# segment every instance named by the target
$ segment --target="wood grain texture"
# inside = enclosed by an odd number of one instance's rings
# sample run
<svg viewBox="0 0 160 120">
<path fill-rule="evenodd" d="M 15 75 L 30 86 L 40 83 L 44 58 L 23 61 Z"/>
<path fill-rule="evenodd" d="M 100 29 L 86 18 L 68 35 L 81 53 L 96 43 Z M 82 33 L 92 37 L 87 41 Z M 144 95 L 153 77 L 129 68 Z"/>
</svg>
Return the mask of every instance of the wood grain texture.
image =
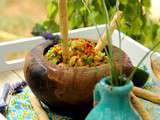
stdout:
<svg viewBox="0 0 160 120">
<path fill-rule="evenodd" d="M 8 82 L 12 84 L 13 83 L 17 81 L 20 81 L 21 80 L 15 73 L 11 71 L 6 71 L 8 72 L 0 72 L 0 86 L 2 86 L 4 82 Z"/>
<path fill-rule="evenodd" d="M 144 89 L 137 87 L 133 87 L 133 93 L 137 96 L 144 99 L 152 102 L 158 104 L 160 104 L 160 94 L 157 94 Z M 158 91 L 159 91 L 159 90 L 158 89 Z"/>
<path fill-rule="evenodd" d="M 110 36 L 111 38 L 112 34 L 117 27 L 118 21 L 122 16 L 122 11 L 117 11 L 114 16 L 110 24 L 109 29 Z M 106 29 L 105 31 L 100 39 L 99 39 L 97 44 L 95 48 L 96 51 L 100 51 L 104 48 L 106 44 L 108 44 L 107 36 L 106 33 Z"/>
<path fill-rule="evenodd" d="M 62 40 L 63 38 L 62 43 L 62 51 L 63 61 L 66 62 L 66 61 L 69 57 L 69 53 L 68 40 L 68 11 L 67 6 L 68 0 L 58 0 L 59 15 L 60 25 L 59 24 L 61 34 L 62 36 Z"/>
<path fill-rule="evenodd" d="M 49 120 L 49 118 L 46 112 L 44 111 L 39 102 L 35 95 L 32 93 L 30 93 L 29 96 L 29 98 L 31 102 L 32 106 L 34 110 L 37 114 L 38 116 L 38 120 Z"/>
<path fill-rule="evenodd" d="M 14 72 L 21 80 L 25 80 L 23 69 L 17 69 L 19 70 L 14 70 Z"/>
<path fill-rule="evenodd" d="M 147 111 L 144 106 L 134 94 L 135 93 L 131 92 L 131 100 L 132 104 L 139 114 L 141 116 L 142 120 L 151 120 L 151 118 L 148 112 Z"/>
<path fill-rule="evenodd" d="M 78 112 L 76 113 L 74 114 L 80 114 L 79 112 L 85 112 L 84 116 L 89 112 L 92 107 L 92 93 L 95 85 L 104 75 L 109 74 L 110 66 L 109 64 L 103 64 L 99 66 L 93 67 L 61 67 L 57 65 L 54 65 L 50 62 L 44 56 L 44 52 L 48 46 L 53 46 L 53 43 L 51 41 L 47 41 L 31 50 L 31 51 L 26 58 L 24 70 L 26 80 L 28 81 L 29 85 L 34 93 L 38 98 L 39 99 L 52 108 L 57 109 L 58 112 L 67 111 L 71 113 Z M 130 60 L 123 51 L 123 57 L 122 61 L 123 71 L 128 75 L 131 71 L 133 66 Z M 119 49 L 115 47 L 114 48 L 114 59 L 116 64 L 119 65 L 118 61 Z M 80 115 L 83 116 L 83 114 Z"/>
</svg>

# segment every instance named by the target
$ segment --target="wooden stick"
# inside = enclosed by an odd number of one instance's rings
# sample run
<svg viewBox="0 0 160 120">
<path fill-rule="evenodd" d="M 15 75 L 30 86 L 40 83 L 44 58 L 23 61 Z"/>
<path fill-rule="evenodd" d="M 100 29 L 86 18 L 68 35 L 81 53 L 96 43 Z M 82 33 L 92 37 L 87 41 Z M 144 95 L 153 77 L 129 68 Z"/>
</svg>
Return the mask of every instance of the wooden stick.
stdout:
<svg viewBox="0 0 160 120">
<path fill-rule="evenodd" d="M 32 105 L 33 107 L 33 108 L 37 114 L 38 116 L 38 120 L 49 120 L 49 118 L 47 114 L 42 108 L 39 102 L 35 96 L 35 95 L 32 94 L 34 93 L 30 93 L 29 97 Z"/>
<path fill-rule="evenodd" d="M 143 89 L 138 87 L 133 87 L 133 93 L 137 96 L 146 100 L 148 100 L 154 103 L 159 104 L 160 104 L 160 95 L 154 93 Z"/>
<path fill-rule="evenodd" d="M 144 107 L 140 102 L 138 98 L 132 93 L 134 92 L 131 92 L 131 100 L 132 104 L 139 114 L 143 120 L 151 120 L 150 116 L 147 111 L 146 111 Z"/>
<path fill-rule="evenodd" d="M 59 5 L 59 14 L 60 26 L 60 30 L 62 37 L 63 41 L 62 39 L 62 48 L 63 54 L 62 52 L 64 62 L 67 62 L 65 61 L 69 58 L 69 54 L 68 41 L 68 19 L 67 4 L 67 0 L 58 0 L 59 2 L 58 1 Z"/>
<path fill-rule="evenodd" d="M 122 16 L 122 11 L 117 11 L 112 20 L 109 27 L 110 33 L 111 36 L 113 32 L 117 27 L 117 22 Z M 99 39 L 97 44 L 95 48 L 96 51 L 100 51 L 103 50 L 104 46 L 107 44 L 107 40 L 106 37 L 107 39 L 106 34 L 106 30 L 103 34 L 101 39 Z"/>
</svg>

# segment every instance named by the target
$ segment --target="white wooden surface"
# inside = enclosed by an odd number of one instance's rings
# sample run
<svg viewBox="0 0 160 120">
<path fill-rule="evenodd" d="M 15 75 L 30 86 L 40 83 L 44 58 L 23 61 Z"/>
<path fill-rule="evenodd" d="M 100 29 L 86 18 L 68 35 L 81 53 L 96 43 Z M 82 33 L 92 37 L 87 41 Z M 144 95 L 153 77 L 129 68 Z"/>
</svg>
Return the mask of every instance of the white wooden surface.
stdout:
<svg viewBox="0 0 160 120">
<path fill-rule="evenodd" d="M 45 41 L 42 37 L 31 37 L 33 38 L 29 38 L 21 39 L 9 42 L 1 43 L 0 44 L 0 71 L 5 71 L 18 69 L 23 67 L 24 59 L 25 58 L 18 59 L 11 61 L 5 61 L 4 58 L 5 54 L 12 52 L 20 52 L 24 50 L 29 50 L 33 48 L 35 46 Z M 132 60 L 132 61 L 135 66 L 138 62 L 144 55 L 148 50 L 148 49 L 143 46 L 130 38 L 123 34 L 121 34 L 123 40 L 122 43 L 122 48 L 129 56 Z M 97 33 L 96 27 L 86 27 L 88 28 L 83 28 L 75 30 L 70 31 L 69 36 L 73 38 L 75 37 L 79 37 L 84 38 L 96 40 L 99 38 L 98 31 Z M 113 44 L 117 46 L 118 46 L 118 40 L 119 42 L 118 35 L 119 37 L 118 31 L 114 31 L 113 36 L 112 34 Z M 99 31 L 101 35 L 105 29 L 105 25 L 101 25 L 97 27 Z M 149 63 L 149 59 L 146 59 L 145 61 L 148 65 L 149 68 L 151 66 L 147 63 Z M 58 34 L 60 33 L 55 33 Z"/>
</svg>

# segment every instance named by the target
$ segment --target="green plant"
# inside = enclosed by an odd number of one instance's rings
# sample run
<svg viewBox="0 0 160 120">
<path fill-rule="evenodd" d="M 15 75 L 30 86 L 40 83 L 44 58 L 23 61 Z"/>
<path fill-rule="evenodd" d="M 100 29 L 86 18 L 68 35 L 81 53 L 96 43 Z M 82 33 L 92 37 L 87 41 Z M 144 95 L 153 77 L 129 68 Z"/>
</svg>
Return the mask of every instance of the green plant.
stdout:
<svg viewBox="0 0 160 120">
<path fill-rule="evenodd" d="M 159 40 L 160 40 L 160 30 L 159 25 L 156 24 L 151 21 L 148 16 L 149 12 L 150 4 L 150 0 L 120 0 L 119 3 L 119 9 L 124 12 L 124 16 L 122 19 L 120 23 L 120 30 L 128 35 L 137 41 L 141 42 L 142 43 L 148 47 L 151 47 L 153 43 Z M 70 29 L 74 29 L 76 28 L 90 26 L 95 25 L 93 20 L 93 16 L 89 13 L 88 12 L 82 1 L 85 1 L 87 5 L 90 9 L 93 15 L 94 15 L 94 19 L 97 24 L 104 24 L 105 22 L 105 13 L 103 7 L 102 9 L 103 4 L 102 0 L 70 0 L 69 2 L 68 0 L 68 5 Z M 57 1 L 59 0 L 51 0 L 49 4 L 48 5 L 48 15 L 46 20 L 41 23 L 39 23 L 33 28 L 34 33 L 40 32 L 44 31 L 55 32 L 59 31 L 58 22 L 58 11 L 57 13 L 58 8 Z M 106 5 L 110 16 L 113 16 L 116 10 L 116 0 L 105 0 Z"/>
<path fill-rule="evenodd" d="M 105 50 L 106 53 L 109 59 L 110 67 L 111 65 L 110 70 L 110 80 L 111 78 L 110 84 L 113 86 L 119 86 L 123 85 L 130 80 L 134 79 L 133 78 L 134 73 L 135 74 L 139 67 L 146 58 L 150 53 L 151 52 L 160 45 L 160 41 L 157 42 L 143 57 L 139 62 L 138 64 L 133 70 L 128 78 L 127 78 L 125 74 L 122 73 L 122 68 L 120 68 L 120 74 L 117 74 L 117 70 L 114 62 L 113 52 L 111 36 L 110 30 L 107 25 L 109 24 L 110 26 L 110 20 L 108 8 L 107 8 L 105 0 L 103 0 L 103 5 L 106 16 L 105 14 L 106 19 L 105 17 L 106 23 L 106 39 L 108 42 L 108 51 Z M 116 0 L 116 11 L 120 10 L 119 9 L 119 0 Z M 119 42 L 119 47 L 121 50 L 121 35 L 120 30 L 119 32 L 119 38 L 120 44 Z M 85 2 L 83 0 L 83 2 L 87 9 L 90 14 L 90 10 Z M 119 50 L 119 62 L 121 65 L 121 53 Z M 116 22 L 118 29 L 119 30 L 120 26 L 118 21 L 116 19 Z M 98 28 L 97 31 L 98 33 Z"/>
<path fill-rule="evenodd" d="M 110 61 L 110 67 L 111 65 L 110 69 L 111 85 L 116 86 L 120 86 L 133 79 L 133 76 L 136 72 L 139 67 L 149 54 L 156 48 L 160 45 L 160 41 L 159 41 L 154 45 L 152 47 L 142 58 L 137 65 L 133 70 L 128 78 L 121 72 L 119 73 L 121 74 L 117 74 L 117 70 L 114 63 L 114 59 L 112 55 L 113 53 L 112 47 L 112 43 L 111 40 L 112 42 L 110 35 L 111 37 L 110 31 L 107 26 L 107 24 L 111 23 L 110 22 L 109 13 L 105 3 L 105 0 L 103 0 L 103 5 L 105 10 L 106 16 L 106 40 L 108 40 L 108 44 L 109 48 L 108 50 L 108 54 Z M 116 0 L 116 10 L 119 10 L 119 0 Z M 120 30 L 119 33 L 119 39 L 120 43 L 119 46 L 121 49 L 121 41 Z M 119 29 L 119 24 L 117 20 L 116 24 L 117 22 L 117 26 Z M 120 59 L 122 57 L 120 53 L 119 56 Z"/>
</svg>

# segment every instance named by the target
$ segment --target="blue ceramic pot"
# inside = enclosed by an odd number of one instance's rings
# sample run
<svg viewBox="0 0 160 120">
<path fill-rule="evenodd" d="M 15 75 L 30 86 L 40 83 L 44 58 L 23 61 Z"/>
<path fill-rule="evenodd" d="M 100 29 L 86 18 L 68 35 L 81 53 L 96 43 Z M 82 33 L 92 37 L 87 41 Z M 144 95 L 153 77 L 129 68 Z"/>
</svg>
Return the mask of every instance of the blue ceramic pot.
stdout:
<svg viewBox="0 0 160 120">
<path fill-rule="evenodd" d="M 131 91 L 133 86 L 132 82 L 129 82 L 123 86 L 120 86 L 112 87 L 107 84 L 109 80 L 109 78 L 103 78 L 100 82 L 96 84 L 94 91 L 94 100 L 98 103 L 91 111 L 88 115 L 85 120 L 141 120 L 140 116 L 138 114 L 133 107 L 130 101 L 130 97 L 129 94 Z"/>
</svg>

